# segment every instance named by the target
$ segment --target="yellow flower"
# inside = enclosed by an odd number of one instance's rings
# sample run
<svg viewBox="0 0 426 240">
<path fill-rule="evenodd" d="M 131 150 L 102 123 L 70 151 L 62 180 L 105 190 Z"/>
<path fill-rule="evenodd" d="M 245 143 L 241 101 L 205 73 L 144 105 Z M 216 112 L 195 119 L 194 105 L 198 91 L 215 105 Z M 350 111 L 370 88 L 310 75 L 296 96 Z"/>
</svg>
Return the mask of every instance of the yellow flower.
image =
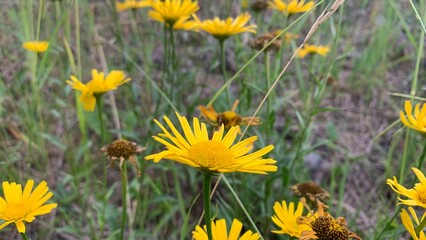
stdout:
<svg viewBox="0 0 426 240">
<path fill-rule="evenodd" d="M 280 234 L 285 234 L 289 235 L 293 237 L 300 237 L 302 231 L 308 230 L 310 229 L 307 225 L 303 224 L 299 225 L 297 222 L 297 219 L 302 216 L 304 207 L 302 202 L 298 202 L 296 212 L 294 208 L 295 207 L 293 202 L 290 202 L 288 207 L 286 201 L 281 201 L 283 203 L 275 202 L 273 209 L 275 214 L 272 218 L 272 221 L 282 229 L 280 230 L 272 230 L 273 233 Z"/>
<path fill-rule="evenodd" d="M 243 224 L 239 220 L 235 219 L 233 220 L 229 235 L 227 230 L 226 221 L 225 219 L 219 219 L 212 223 L 212 230 L 213 240 L 256 240 L 260 239 L 260 235 L 258 233 L 254 233 L 250 230 L 246 231 L 240 238 L 239 236 L 242 229 Z M 193 239 L 198 240 L 208 240 L 207 229 L 205 224 L 203 228 L 197 225 L 195 229 L 192 233 L 193 235 Z"/>
<path fill-rule="evenodd" d="M 165 23 L 168 27 L 172 26 L 175 30 L 179 29 L 190 30 L 196 28 L 197 24 L 195 21 L 189 20 L 190 16 L 194 13 L 199 10 L 198 1 L 192 2 L 192 0 L 148 0 L 154 10 L 150 11 L 148 14 L 151 18 L 163 23 Z"/>
<path fill-rule="evenodd" d="M 246 32 L 256 33 L 256 25 L 251 25 L 245 26 L 249 21 L 251 17 L 249 13 L 245 13 L 240 15 L 234 19 L 230 17 L 225 20 L 222 20 L 217 17 L 213 19 L 205 20 L 201 22 L 197 16 L 193 15 L 196 22 L 198 22 L 198 28 L 210 34 L 214 37 L 220 41 L 222 41 L 233 35 L 241 33 Z"/>
<path fill-rule="evenodd" d="M 305 0 L 290 0 L 290 1 L 286 3 L 281 0 L 274 0 L 268 2 L 268 5 L 272 8 L 282 12 L 287 15 L 301 13 L 309 11 L 310 9 L 314 7 L 314 2 L 310 1 L 305 4 Z"/>
<path fill-rule="evenodd" d="M 49 43 L 46 41 L 27 41 L 29 42 L 24 42 L 22 46 L 24 49 L 35 52 L 44 52 L 48 49 Z"/>
<path fill-rule="evenodd" d="M 425 208 L 426 208 L 426 179 L 424 174 L 418 169 L 413 167 L 412 169 L 413 171 L 416 175 L 420 182 L 415 184 L 413 189 L 406 189 L 406 188 L 399 184 L 395 176 L 394 175 L 393 180 L 389 179 L 388 178 L 386 182 L 392 189 L 392 190 L 401 195 L 408 197 L 409 199 L 404 200 L 400 198 L 397 198 L 402 202 L 399 204 L 403 204 L 409 206 L 419 206 Z"/>
<path fill-rule="evenodd" d="M 329 47 L 320 45 L 318 46 L 306 44 L 304 44 L 304 45 L 298 52 L 296 57 L 303 58 L 309 54 L 317 54 L 322 56 L 326 56 L 330 50 L 330 48 Z"/>
<path fill-rule="evenodd" d="M 328 207 L 320 201 L 317 201 L 318 210 L 314 214 L 306 203 L 305 197 L 301 199 L 306 208 L 310 210 L 310 214 L 306 217 L 298 217 L 298 224 L 306 224 L 309 228 L 309 230 L 302 231 L 301 235 L 299 239 L 302 240 L 314 240 L 312 239 L 326 240 L 330 239 L 337 240 L 346 240 L 350 238 L 361 240 L 356 234 L 352 232 L 348 229 L 347 224 L 345 218 L 341 217 L 335 219 L 332 215 L 325 211 Z"/>
<path fill-rule="evenodd" d="M 140 8 L 150 7 L 150 5 L 149 1 L 145 0 L 126 0 L 122 2 L 118 1 L 115 2 L 116 10 L 119 12 L 129 9 L 133 9 Z"/>
<path fill-rule="evenodd" d="M 421 231 L 417 237 L 417 235 L 412 221 L 411 218 L 405 209 L 402 209 L 400 216 L 403 224 L 406 229 L 410 234 L 414 240 L 426 240 L 426 236 L 424 231 Z M 412 207 L 409 207 L 410 214 L 411 214 L 417 226 L 424 220 L 426 216 L 426 211 L 423 215 L 420 222 L 417 216 L 417 215 Z"/>
<path fill-rule="evenodd" d="M 411 102 L 407 100 L 404 105 L 405 105 L 404 108 L 407 115 L 407 118 L 401 110 L 400 113 L 400 118 L 404 125 L 417 131 L 423 135 L 426 136 L 426 108 L 424 103 L 421 108 L 420 110 L 420 103 L 416 104 L 414 112 L 414 116 L 413 117 L 412 110 L 413 108 Z"/>
<path fill-rule="evenodd" d="M 0 197 L 0 220 L 5 221 L 0 226 L 1 229 L 14 222 L 19 233 L 25 233 L 26 228 L 24 222 L 32 222 L 36 216 L 47 214 L 57 207 L 57 203 L 53 203 L 42 205 L 45 203 L 54 195 L 50 192 L 46 182 L 42 181 L 31 193 L 35 181 L 31 179 L 27 181 L 23 192 L 21 184 L 13 182 L 10 183 L 6 181 L 2 182 L 3 191 L 4 193 L 4 198 Z"/>
<path fill-rule="evenodd" d="M 193 117 L 193 131 L 186 118 L 176 113 L 184 133 L 184 136 L 178 131 L 170 120 L 164 115 L 164 119 L 172 132 L 169 132 L 162 124 L 155 120 L 156 124 L 161 128 L 163 132 L 152 138 L 164 145 L 167 149 L 159 153 L 150 155 L 145 158 L 147 160 L 153 160 L 158 163 L 163 158 L 175 161 L 210 173 L 245 172 L 260 174 L 267 174 L 267 172 L 274 172 L 277 170 L 276 161 L 271 158 L 263 159 L 261 158 L 268 153 L 274 148 L 273 145 L 269 145 L 255 152 L 247 154 L 253 147 L 253 143 L 257 140 L 257 136 L 250 137 L 233 145 L 239 130 L 239 126 L 231 127 L 224 137 L 224 126 L 219 130 L 214 132 L 213 137 L 209 139 L 206 124 L 200 123 L 197 117 Z"/>
<path fill-rule="evenodd" d="M 220 113 L 217 113 L 211 105 L 207 106 L 199 106 L 198 109 L 200 110 L 201 114 L 210 124 L 214 126 L 219 127 L 223 124 L 226 129 L 229 129 L 230 127 L 249 124 L 251 117 L 243 117 L 239 115 L 235 112 L 236 107 L 238 106 L 239 100 L 236 100 L 231 110 Z M 260 118 L 254 117 L 250 125 L 259 125 L 261 122 Z"/>
<path fill-rule="evenodd" d="M 105 93 L 111 90 L 115 90 L 119 86 L 131 80 L 132 79 L 126 77 L 123 71 L 119 71 L 115 70 L 110 72 L 106 78 L 105 77 L 104 73 L 100 72 L 93 68 L 92 73 L 92 79 L 86 84 L 84 84 L 78 80 L 75 76 L 71 76 L 71 81 L 67 79 L 67 83 L 73 87 L 73 88 L 82 92 L 80 99 L 83 105 L 85 111 L 94 111 L 96 103 L 96 97 L 100 96 Z"/>
</svg>

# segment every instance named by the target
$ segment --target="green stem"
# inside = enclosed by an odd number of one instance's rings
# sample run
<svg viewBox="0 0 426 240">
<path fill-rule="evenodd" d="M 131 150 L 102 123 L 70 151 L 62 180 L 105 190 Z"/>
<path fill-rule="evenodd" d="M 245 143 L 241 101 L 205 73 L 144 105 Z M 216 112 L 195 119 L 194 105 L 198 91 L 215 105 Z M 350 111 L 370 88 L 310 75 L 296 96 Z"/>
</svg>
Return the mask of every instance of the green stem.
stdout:
<svg viewBox="0 0 426 240">
<path fill-rule="evenodd" d="M 426 157 L 426 140 L 425 140 L 422 153 L 418 160 L 418 167 L 417 167 L 420 171 L 421 169 L 421 168 Z"/>
<path fill-rule="evenodd" d="M 121 226 L 120 239 L 123 240 L 124 238 L 124 231 L 126 223 L 127 215 L 127 187 L 128 183 L 127 172 L 126 162 L 124 161 L 122 165 L 121 173 L 122 181 L 122 200 L 123 204 L 122 211 L 122 219 Z"/>
<path fill-rule="evenodd" d="M 204 173 L 204 180 L 203 191 L 204 203 L 205 221 L 207 232 L 208 238 L 209 240 L 213 240 L 212 233 L 211 225 L 210 210 L 210 186 L 211 188 L 212 175 L 208 173 Z"/>
<path fill-rule="evenodd" d="M 105 136 L 104 123 L 103 118 L 102 101 L 102 97 L 103 96 L 100 95 L 96 96 L 96 106 L 98 114 L 98 118 L 100 126 L 101 140 L 103 145 L 104 143 L 105 145 Z"/>
<path fill-rule="evenodd" d="M 25 233 L 20 233 L 21 237 L 25 240 L 29 240 Z"/>
<path fill-rule="evenodd" d="M 423 219 L 419 225 L 419 226 L 416 227 L 415 230 L 417 236 L 419 236 L 421 231 L 423 230 L 426 225 L 426 217 L 424 218 Z"/>
<path fill-rule="evenodd" d="M 169 29 L 170 33 L 171 49 L 171 59 L 169 62 L 171 65 L 171 75 L 170 73 L 171 81 L 171 85 L 169 95 L 170 95 L 170 99 L 173 99 L 174 86 L 175 80 L 176 67 L 177 67 L 176 61 L 175 50 L 174 31 L 173 27 L 170 27 Z"/>
<path fill-rule="evenodd" d="M 224 82 L 224 85 L 226 85 L 227 81 L 226 65 L 225 47 L 224 44 L 225 40 L 219 40 L 220 48 L 221 65 Z M 225 92 L 226 94 L 226 98 L 227 104 L 230 104 L 229 93 L 229 88 L 227 88 Z"/>
<path fill-rule="evenodd" d="M 164 28 L 163 45 L 163 68 L 162 79 L 163 87 L 167 85 L 166 82 L 166 80 L 168 76 L 168 60 L 169 56 L 168 37 L 167 26 L 168 25 L 164 24 Z"/>
</svg>

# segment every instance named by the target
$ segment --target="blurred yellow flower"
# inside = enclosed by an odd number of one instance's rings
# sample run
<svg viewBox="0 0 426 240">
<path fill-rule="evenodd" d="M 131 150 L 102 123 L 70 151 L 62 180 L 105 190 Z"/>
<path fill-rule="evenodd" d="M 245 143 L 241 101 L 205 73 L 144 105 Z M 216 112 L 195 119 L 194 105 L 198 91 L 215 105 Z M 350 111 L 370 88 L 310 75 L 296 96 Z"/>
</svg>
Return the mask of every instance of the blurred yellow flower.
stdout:
<svg viewBox="0 0 426 240">
<path fill-rule="evenodd" d="M 424 103 L 421 108 L 420 110 L 420 103 L 416 104 L 414 111 L 414 117 L 412 113 L 413 108 L 411 102 L 407 100 L 404 105 L 404 109 L 407 116 L 406 117 L 402 111 L 400 111 L 400 118 L 404 125 L 417 131 L 423 135 L 426 136 L 426 106 Z"/>
<path fill-rule="evenodd" d="M 47 183 L 43 181 L 32 191 L 34 183 L 34 180 L 30 179 L 27 182 L 23 191 L 21 185 L 14 182 L 10 183 L 6 181 L 2 182 L 2 185 L 4 194 L 4 198 L 0 197 L 0 220 L 5 221 L 0 226 L 0 230 L 12 223 L 16 225 L 18 232 L 25 233 L 26 229 L 24 221 L 29 223 L 33 221 L 36 216 L 47 214 L 57 207 L 57 203 L 44 204 L 54 195 L 49 190 Z"/>
<path fill-rule="evenodd" d="M 284 2 L 281 0 L 272 0 L 274 1 L 269 1 L 268 4 L 271 8 L 275 9 L 287 15 L 301 13 L 309 11 L 315 5 L 313 1 L 308 1 L 310 2 L 305 3 L 305 0 L 289 0 L 288 2 Z"/>
<path fill-rule="evenodd" d="M 402 209 L 400 215 L 402 222 L 407 231 L 408 231 L 414 240 L 426 240 L 426 236 L 424 231 L 420 231 L 419 235 L 416 234 L 415 228 L 411 219 L 411 218 L 405 209 Z M 408 207 L 409 211 L 415 222 L 417 226 L 424 220 L 426 216 L 426 211 L 423 215 L 420 221 L 420 223 L 417 215 L 412 207 Z"/>
<path fill-rule="evenodd" d="M 197 23 L 195 21 L 189 20 L 192 14 L 199 10 L 198 1 L 192 2 L 192 0 L 148 0 L 150 4 L 153 9 L 148 14 L 151 18 L 163 23 L 165 23 L 168 27 L 172 27 L 177 30 L 180 29 L 189 30 L 193 29 L 197 27 Z"/>
<path fill-rule="evenodd" d="M 297 219 L 302 216 L 304 207 L 302 202 L 299 202 L 296 210 L 293 202 L 290 202 L 288 206 L 285 200 L 281 204 L 276 201 L 273 207 L 275 215 L 272 216 L 272 221 L 282 229 L 278 230 L 272 230 L 273 233 L 280 234 L 285 234 L 289 235 L 293 237 L 300 237 L 302 231 L 305 231 L 310 229 L 308 225 L 302 224 L 298 224 Z"/>
<path fill-rule="evenodd" d="M 110 72 L 106 78 L 104 73 L 100 72 L 93 68 L 92 73 L 92 79 L 86 84 L 84 84 L 78 80 L 75 76 L 71 76 L 71 80 L 65 81 L 74 88 L 73 89 L 81 91 L 81 95 L 80 100 L 83 104 L 84 110 L 87 111 L 94 111 L 96 103 L 96 97 L 100 96 L 105 93 L 111 90 L 115 90 L 119 86 L 131 80 L 132 79 L 126 77 L 123 71 L 119 71 L 115 70 Z"/>
<path fill-rule="evenodd" d="M 304 44 L 304 46 L 298 51 L 297 56 L 297 57 L 302 58 L 306 57 L 309 54 L 317 54 L 322 56 L 326 56 L 330 50 L 330 48 L 329 47 L 320 45 L 318 46 L 308 44 Z"/>
<path fill-rule="evenodd" d="M 415 174 L 419 180 L 420 182 L 415 184 L 413 188 L 412 189 L 408 189 L 399 184 L 395 176 L 394 175 L 393 180 L 389 179 L 388 178 L 386 182 L 392 189 L 392 190 L 401 195 L 408 197 L 409 199 L 404 200 L 398 197 L 400 201 L 399 205 L 400 204 L 403 204 L 409 206 L 418 206 L 422 207 L 426 209 L 426 179 L 424 174 L 418 169 L 413 167 L 412 169 Z"/>
<path fill-rule="evenodd" d="M 234 126 L 247 125 L 247 124 L 254 125 L 258 125 L 262 122 L 259 117 L 254 117 L 251 123 L 250 123 L 251 117 L 243 117 L 236 113 L 235 110 L 238 106 L 239 100 L 236 100 L 231 110 L 220 113 L 217 113 L 211 105 L 207 106 L 199 106 L 198 109 L 200 110 L 201 114 L 208 122 L 210 124 L 217 127 L 222 127 L 222 123 L 226 129 L 228 129 Z"/>
<path fill-rule="evenodd" d="M 260 235 L 258 233 L 254 233 L 250 230 L 246 231 L 240 238 L 239 236 L 241 232 L 243 224 L 237 219 L 233 219 L 233 220 L 229 234 L 228 233 L 225 219 L 220 219 L 213 222 L 212 220 L 212 228 L 213 240 L 256 240 L 260 239 Z M 206 228 L 205 224 L 203 228 L 197 225 L 195 229 L 192 233 L 193 235 L 193 239 L 198 240 L 209 240 L 208 237 Z"/>
<path fill-rule="evenodd" d="M 115 2 L 115 4 L 116 10 L 119 12 L 129 9 L 133 9 L 140 8 L 150 7 L 150 5 L 149 1 L 145 0 L 126 0 L 122 2 L 118 1 Z"/>
<path fill-rule="evenodd" d="M 347 226 L 346 219 L 342 217 L 335 218 L 325 210 L 329 207 L 324 204 L 318 200 L 317 203 L 318 209 L 316 213 L 309 209 L 309 207 L 306 203 L 305 198 L 300 199 L 304 204 L 310 211 L 310 215 L 306 216 L 298 217 L 298 224 L 305 224 L 310 228 L 301 232 L 299 239 L 302 240 L 325 239 L 348 239 L 352 238 L 360 240 L 362 239 L 349 230 Z"/>
<path fill-rule="evenodd" d="M 222 41 L 233 35 L 245 32 L 257 33 L 256 32 L 257 25 L 251 25 L 245 26 L 249 21 L 251 17 L 249 13 L 245 13 L 240 15 L 234 19 L 230 17 L 225 20 L 222 20 L 217 17 L 213 19 L 205 20 L 201 22 L 198 17 L 194 14 L 193 16 L 196 22 L 198 22 L 198 28 L 203 31 L 207 32 L 220 41 Z"/>
<path fill-rule="evenodd" d="M 49 43 L 46 41 L 26 41 L 28 42 L 24 42 L 22 46 L 24 49 L 35 52 L 44 52 L 48 49 Z"/>
<path fill-rule="evenodd" d="M 193 117 L 193 131 L 186 118 L 176 113 L 184 133 L 184 136 L 178 131 L 170 120 L 164 115 L 164 119 L 171 130 L 171 133 L 160 123 L 156 120 L 154 120 L 163 132 L 152 138 L 165 146 L 167 149 L 159 153 L 150 155 L 144 158 L 158 163 L 161 159 L 169 159 L 198 169 L 205 172 L 210 173 L 245 172 L 259 174 L 267 174 L 267 172 L 274 172 L 277 170 L 276 161 L 271 158 L 263 159 L 262 157 L 274 149 L 273 145 L 269 145 L 255 152 L 249 154 L 253 147 L 253 143 L 258 139 L 256 135 L 233 145 L 239 130 L 239 126 L 231 127 L 224 137 L 224 126 L 219 130 L 214 132 L 213 137 L 209 138 L 206 125 L 200 122 L 197 117 Z"/>
</svg>

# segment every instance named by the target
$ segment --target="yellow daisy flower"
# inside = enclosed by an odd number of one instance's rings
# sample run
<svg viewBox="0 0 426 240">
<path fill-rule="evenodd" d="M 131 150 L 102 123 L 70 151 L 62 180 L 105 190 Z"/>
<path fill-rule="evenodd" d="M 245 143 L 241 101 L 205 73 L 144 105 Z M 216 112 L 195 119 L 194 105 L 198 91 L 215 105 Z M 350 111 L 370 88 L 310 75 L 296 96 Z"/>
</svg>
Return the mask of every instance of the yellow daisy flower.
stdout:
<svg viewBox="0 0 426 240">
<path fill-rule="evenodd" d="M 316 239 L 323 240 L 329 239 L 338 240 L 346 240 L 351 238 L 361 240 L 357 235 L 349 230 L 347 226 L 346 219 L 343 217 L 338 217 L 336 220 L 332 215 L 325 211 L 328 207 L 320 201 L 317 201 L 318 210 L 315 214 L 306 203 L 306 201 L 303 197 L 301 200 L 306 208 L 310 210 L 310 214 L 306 217 L 299 217 L 297 221 L 300 224 L 306 224 L 310 229 L 302 231 L 299 240 L 312 240 Z"/>
<path fill-rule="evenodd" d="M 162 158 L 171 160 L 211 173 L 242 172 L 246 172 L 258 174 L 267 174 L 267 172 L 274 172 L 277 170 L 276 161 L 271 158 L 263 159 L 261 158 L 272 150 L 274 145 L 269 145 L 255 152 L 247 154 L 253 147 L 253 143 L 257 140 L 257 136 L 253 136 L 235 144 L 233 144 L 237 135 L 239 130 L 239 126 L 231 127 L 224 137 L 224 126 L 219 130 L 214 132 L 213 137 L 209 139 L 206 125 L 200 122 L 197 117 L 193 117 L 193 131 L 186 118 L 176 113 L 184 133 L 184 136 L 178 131 L 170 120 L 165 115 L 164 119 L 172 132 L 169 132 L 162 124 L 155 120 L 156 124 L 164 131 L 153 138 L 164 145 L 167 149 L 159 153 L 150 155 L 144 159 L 159 162 Z"/>
<path fill-rule="evenodd" d="M 190 16 L 199 10 L 198 1 L 192 2 L 192 0 L 148 0 L 153 10 L 148 13 L 151 18 L 160 22 L 167 24 L 168 27 L 172 27 L 177 30 L 178 29 L 190 30 L 196 28 L 197 24 L 195 21 L 189 20 Z"/>
<path fill-rule="evenodd" d="M 150 5 L 149 1 L 145 0 L 126 0 L 122 2 L 118 1 L 115 2 L 115 4 L 116 10 L 119 12 L 129 9 L 134 9 L 141 8 L 150 7 Z"/>
<path fill-rule="evenodd" d="M 198 28 L 210 34 L 214 37 L 220 41 L 222 41 L 233 35 L 245 32 L 257 33 L 256 32 L 257 25 L 251 25 L 245 26 L 249 21 L 251 17 L 249 13 L 245 13 L 240 15 L 234 19 L 230 17 L 225 20 L 222 20 L 217 17 L 213 19 L 205 20 L 201 22 L 198 17 L 194 14 L 193 16 L 196 22 L 198 22 Z"/>
<path fill-rule="evenodd" d="M 24 42 L 22 46 L 24 49 L 35 52 L 44 52 L 48 49 L 49 43 L 46 41 L 26 41 L 28 42 Z"/>
<path fill-rule="evenodd" d="M 297 57 L 302 58 L 306 57 L 309 54 L 317 54 L 322 56 L 326 56 L 330 50 L 330 48 L 329 47 L 320 45 L 318 46 L 308 44 L 304 44 L 304 46 L 298 51 L 297 56 Z"/>
<path fill-rule="evenodd" d="M 404 125 L 417 131 L 423 135 L 426 136 L 426 108 L 424 103 L 421 108 L 420 110 L 420 103 L 416 104 L 414 112 L 414 117 L 412 113 L 413 108 L 411 102 L 407 100 L 404 105 L 405 113 L 406 111 L 407 117 L 401 110 L 400 113 L 400 118 Z"/>
<path fill-rule="evenodd" d="M 419 206 L 425 208 L 426 208 L 426 178 L 424 174 L 418 169 L 413 167 L 412 169 L 415 174 L 419 180 L 420 182 L 415 184 L 413 189 L 408 189 L 399 184 L 395 176 L 394 175 L 393 180 L 389 179 L 388 178 L 386 182 L 392 189 L 392 190 L 401 195 L 408 197 L 409 199 L 404 200 L 398 197 L 398 198 L 401 202 L 399 203 L 409 206 Z"/>
<path fill-rule="evenodd" d="M 291 0 L 287 2 L 283 2 L 282 0 L 274 0 L 268 2 L 268 5 L 272 8 L 284 13 L 284 14 L 288 15 L 306 12 L 313 8 L 315 4 L 314 3 L 313 1 L 310 1 L 306 3 L 305 4 L 305 0 Z"/>
<path fill-rule="evenodd" d="M 241 232 L 243 224 L 239 220 L 235 219 L 233 220 L 229 234 L 228 233 L 225 219 L 219 219 L 212 223 L 212 230 L 213 240 L 256 240 L 260 239 L 260 235 L 258 233 L 254 233 L 250 230 L 246 231 L 240 238 L 239 236 Z M 193 239 L 198 240 L 209 240 L 205 224 L 204 227 L 196 226 L 195 231 L 192 232 L 193 236 Z"/>
<path fill-rule="evenodd" d="M 421 231 L 417 237 L 417 235 L 412 221 L 411 218 L 405 209 L 402 209 L 400 216 L 403 224 L 406 229 L 410 234 L 414 240 L 426 240 L 426 236 L 424 231 Z M 426 216 L 426 211 L 423 215 L 420 222 L 417 216 L 417 215 L 412 207 L 408 207 L 409 211 L 415 222 L 417 226 L 424 220 Z"/>
<path fill-rule="evenodd" d="M 271 217 L 273 222 L 282 230 L 272 230 L 273 233 L 280 234 L 285 234 L 289 235 L 293 237 L 300 237 L 302 232 L 311 229 L 307 225 L 303 224 L 299 225 L 297 222 L 297 219 L 302 216 L 304 207 L 302 202 L 298 203 L 296 211 L 294 210 L 295 206 L 293 202 L 290 202 L 288 206 L 285 200 L 281 202 L 283 203 L 275 202 L 274 207 L 273 207 L 275 215 Z"/>
<path fill-rule="evenodd" d="M 32 222 L 36 216 L 47 214 L 57 207 L 57 203 L 44 204 L 54 195 L 49 190 L 47 183 L 43 181 L 32 191 L 34 183 L 34 180 L 30 179 L 27 182 L 23 191 L 21 185 L 14 182 L 10 183 L 6 181 L 2 182 L 2 185 L 4 194 L 4 198 L 0 197 L 0 220 L 5 221 L 0 226 L 0 230 L 12 223 L 16 225 L 18 232 L 25 233 L 26 230 L 24 222 Z"/>
<path fill-rule="evenodd" d="M 252 117 L 243 117 L 236 113 L 235 111 L 239 103 L 239 100 L 236 100 L 231 110 L 220 113 L 217 113 L 215 109 L 211 105 L 207 106 L 199 106 L 198 109 L 200 110 L 201 114 L 210 124 L 214 126 L 219 127 L 223 124 L 226 129 L 234 126 L 247 125 L 250 121 Z M 258 125 L 262 122 L 259 117 L 254 117 L 250 125 Z"/>
<path fill-rule="evenodd" d="M 131 80 L 132 79 L 126 77 L 123 71 L 119 71 L 115 70 L 110 72 L 105 79 L 105 74 L 94 69 L 92 71 L 92 79 L 86 84 L 84 84 L 78 80 L 75 76 L 71 76 L 71 81 L 67 80 L 66 82 L 73 87 L 73 88 L 82 92 L 80 99 L 83 105 L 85 111 L 94 111 L 96 103 L 96 97 L 101 95 L 111 90 L 115 90 L 119 86 Z"/>
</svg>

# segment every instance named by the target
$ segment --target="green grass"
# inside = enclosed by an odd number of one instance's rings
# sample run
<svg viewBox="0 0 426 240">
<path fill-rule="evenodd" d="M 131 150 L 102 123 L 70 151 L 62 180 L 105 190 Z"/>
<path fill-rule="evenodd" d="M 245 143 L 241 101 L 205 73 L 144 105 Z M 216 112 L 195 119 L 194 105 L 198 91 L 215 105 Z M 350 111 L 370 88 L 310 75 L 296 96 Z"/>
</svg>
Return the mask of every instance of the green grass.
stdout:
<svg viewBox="0 0 426 240">
<path fill-rule="evenodd" d="M 264 239 L 291 239 L 270 232 L 278 228 L 271 222 L 275 201 L 299 201 L 289 188 L 296 183 L 314 180 L 330 193 L 329 210 L 334 217 L 345 216 L 350 229 L 364 239 L 400 239 L 408 236 L 400 220 L 395 194 L 386 184 L 386 179 L 396 176 L 404 185 L 410 187 L 415 178 L 410 167 L 419 167 L 425 173 L 425 165 L 418 166 L 425 139 L 397 122 L 405 99 L 424 96 L 424 28 L 416 15 L 413 5 L 424 23 L 426 19 L 426 6 L 422 1 L 411 4 L 391 0 L 382 2 L 362 1 L 347 1 L 316 30 L 308 43 L 329 46 L 331 50 L 326 57 L 316 56 L 293 60 L 286 66 L 322 10 L 329 8 L 328 1 L 317 1 L 318 8 L 310 13 L 285 16 L 270 9 L 258 14 L 252 12 L 251 22 L 258 25 L 257 34 L 240 34 L 225 41 L 228 87 L 224 87 L 219 46 L 216 39 L 202 32 L 174 31 L 177 62 L 173 85 L 163 79 L 163 25 L 149 18 L 147 8 L 116 13 L 113 1 L 42 1 L 1 1 L 0 9 L 4 22 L 0 27 L 1 78 L 0 85 L 0 181 L 14 181 L 23 184 L 30 178 L 38 182 L 46 180 L 54 195 L 51 201 L 58 203 L 58 208 L 51 214 L 38 217 L 33 223 L 27 224 L 27 235 L 33 239 L 119 239 L 123 204 L 120 169 L 112 166 L 100 150 L 102 146 L 120 137 L 136 142 L 147 149 L 136 157 L 143 176 L 137 177 L 135 169 L 128 163 L 128 212 L 125 239 L 191 239 L 191 233 L 200 220 L 203 225 L 202 174 L 196 170 L 166 159 L 156 164 L 143 158 L 164 148 L 150 137 L 161 132 L 153 120 L 167 116 L 176 123 L 175 110 L 189 118 L 200 115 L 197 106 L 212 103 L 218 112 L 229 110 L 236 99 L 241 100 L 236 112 L 245 117 L 255 114 L 263 119 L 260 126 L 242 127 L 242 139 L 255 135 L 259 137 L 254 150 L 272 143 L 276 148 L 268 155 L 277 161 L 278 171 L 267 175 L 237 173 L 227 174 L 220 181 L 211 201 L 212 217 L 228 219 L 228 225 L 234 217 L 243 222 L 245 230 L 258 228 Z M 73 75 L 84 82 L 88 82 L 92 68 L 100 71 L 123 70 L 132 81 L 103 96 L 103 116 L 106 132 L 103 144 L 97 112 L 84 112 L 76 92 L 64 82 Z M 283 46 L 280 51 L 266 54 L 249 48 L 248 43 L 264 32 L 287 28 L 301 37 Z M 200 3 L 201 9 L 198 14 L 203 19 L 243 12 L 237 1 L 220 1 L 214 4 Z M 50 41 L 48 52 L 37 54 L 21 49 L 22 42 L 35 39 Z M 0 231 L 6 240 L 19 238 L 13 224 Z M 214 176 L 212 186 L 219 180 Z"/>
</svg>

